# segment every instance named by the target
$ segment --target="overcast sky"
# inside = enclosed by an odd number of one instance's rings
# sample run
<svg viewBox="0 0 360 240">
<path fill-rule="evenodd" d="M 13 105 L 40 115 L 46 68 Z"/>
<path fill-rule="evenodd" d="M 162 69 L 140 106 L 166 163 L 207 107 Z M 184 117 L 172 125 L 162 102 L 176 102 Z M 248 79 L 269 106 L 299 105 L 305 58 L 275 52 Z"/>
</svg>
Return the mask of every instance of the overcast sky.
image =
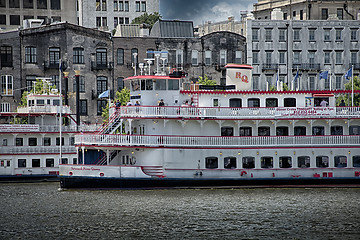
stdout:
<svg viewBox="0 0 360 240">
<path fill-rule="evenodd" d="M 236 20 L 240 20 L 240 11 L 247 10 L 251 12 L 253 8 L 252 7 L 257 0 L 160 0 L 160 13 L 164 20 L 189 20 L 194 22 L 194 26 L 201 24 L 207 21 L 215 22 L 227 20 L 229 16 L 234 16 Z"/>
</svg>

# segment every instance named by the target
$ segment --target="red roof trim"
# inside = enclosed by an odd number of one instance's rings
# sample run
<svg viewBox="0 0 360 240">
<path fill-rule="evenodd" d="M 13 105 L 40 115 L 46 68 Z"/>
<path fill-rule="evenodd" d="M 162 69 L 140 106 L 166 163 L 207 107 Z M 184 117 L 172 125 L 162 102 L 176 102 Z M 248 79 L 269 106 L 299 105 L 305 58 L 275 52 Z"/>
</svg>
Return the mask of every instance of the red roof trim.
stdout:
<svg viewBox="0 0 360 240">
<path fill-rule="evenodd" d="M 313 97 L 330 97 L 334 96 L 334 94 L 313 94 Z"/>
<path fill-rule="evenodd" d="M 228 64 L 224 67 L 227 68 L 240 68 L 253 69 L 253 67 L 249 65 L 237 64 Z"/>
<path fill-rule="evenodd" d="M 163 76 L 147 75 L 141 75 L 139 76 L 134 76 L 123 79 L 126 80 L 141 79 L 180 79 L 182 78 L 178 78 L 167 76 Z"/>
</svg>

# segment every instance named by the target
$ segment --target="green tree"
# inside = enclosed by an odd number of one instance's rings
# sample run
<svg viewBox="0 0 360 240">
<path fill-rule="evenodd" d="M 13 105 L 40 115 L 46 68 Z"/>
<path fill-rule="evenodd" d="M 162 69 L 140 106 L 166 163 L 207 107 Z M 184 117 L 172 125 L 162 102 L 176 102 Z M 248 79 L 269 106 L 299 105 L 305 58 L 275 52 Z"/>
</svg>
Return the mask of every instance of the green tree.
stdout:
<svg viewBox="0 0 360 240">
<path fill-rule="evenodd" d="M 46 81 L 44 81 L 40 79 L 36 79 L 35 87 L 35 91 L 34 92 L 34 87 L 29 91 L 24 91 L 22 95 L 20 106 L 23 107 L 27 106 L 27 97 L 30 93 L 41 94 L 50 94 L 52 89 L 54 89 L 57 87 L 55 86 L 50 86 L 50 89 Z"/>
<path fill-rule="evenodd" d="M 211 79 L 209 79 L 207 75 L 203 76 L 205 77 L 199 76 L 198 80 L 199 84 L 208 86 L 212 86 L 216 85 L 216 81 Z"/>
<path fill-rule="evenodd" d="M 145 13 L 142 15 L 132 20 L 131 24 L 146 24 L 150 25 L 150 30 L 152 27 L 157 21 L 162 19 L 162 16 L 157 12 L 156 12 L 152 14 Z"/>
<path fill-rule="evenodd" d="M 118 91 L 117 90 L 116 95 L 114 101 L 115 102 L 119 101 L 121 105 L 121 106 L 125 106 L 130 100 L 130 90 L 125 87 L 120 92 Z M 107 122 L 109 118 L 109 103 L 107 103 L 106 107 L 103 108 L 102 111 L 103 122 Z"/>
<path fill-rule="evenodd" d="M 340 104 L 341 100 L 344 100 L 346 106 L 351 106 L 352 104 L 352 98 L 351 94 L 345 94 L 347 95 L 342 94 L 337 97 L 336 104 L 338 107 Z M 360 90 L 360 79 L 356 76 L 354 76 L 354 86 L 354 90 Z M 360 106 L 360 94 L 355 94 L 354 92 L 354 106 Z M 350 81 L 343 86 L 345 86 L 345 90 L 352 90 L 352 82 L 353 80 Z"/>
</svg>

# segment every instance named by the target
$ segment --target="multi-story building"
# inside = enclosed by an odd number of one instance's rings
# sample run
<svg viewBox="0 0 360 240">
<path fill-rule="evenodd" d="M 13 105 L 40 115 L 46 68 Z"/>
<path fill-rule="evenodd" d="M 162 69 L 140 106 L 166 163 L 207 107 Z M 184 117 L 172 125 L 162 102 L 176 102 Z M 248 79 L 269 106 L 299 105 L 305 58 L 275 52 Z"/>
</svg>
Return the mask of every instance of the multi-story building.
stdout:
<svg viewBox="0 0 360 240">
<path fill-rule="evenodd" d="M 116 0 L 112 1 L 108 0 L 80 0 L 76 1 L 72 0 L 39 0 L 35 1 L 31 0 L 0 0 L 0 28 L 9 30 L 10 29 L 15 29 L 23 25 L 23 20 L 30 19 L 43 19 L 46 23 L 58 21 L 64 21 L 86 27 L 91 28 L 99 28 L 103 30 L 112 30 L 119 24 L 128 24 L 135 18 L 140 16 L 145 13 L 151 14 L 155 12 L 159 12 L 159 0 L 144 0 L 140 1 L 132 0 L 124 1 Z"/>
<path fill-rule="evenodd" d="M 168 72 L 175 68 L 187 72 L 189 80 L 196 81 L 200 76 L 208 75 L 208 77 L 219 81 L 222 76 L 223 67 L 228 63 L 244 63 L 246 58 L 245 43 L 245 37 L 234 33 L 226 32 L 211 33 L 200 38 L 193 35 L 193 22 L 175 21 L 162 21 L 153 26 L 152 33 L 132 36 L 112 37 L 110 33 L 83 27 L 68 23 L 60 23 L 47 25 L 39 27 L 0 33 L 1 64 L 1 92 L 0 99 L 3 112 L 15 111 L 20 102 L 22 92 L 29 89 L 37 77 L 49 77 L 52 84 L 59 88 L 61 79 L 62 86 L 61 91 L 64 96 L 66 105 L 70 105 L 72 111 L 75 112 L 76 106 L 76 79 L 74 70 L 80 70 L 79 77 L 79 89 L 81 121 L 88 123 L 102 123 L 101 115 L 103 107 L 107 105 L 107 99 L 98 98 L 99 94 L 109 89 L 111 90 L 111 97 L 117 91 L 124 87 L 123 79 L 136 74 L 152 73 L 157 69 Z M 64 74 L 59 73 L 59 62 L 66 66 L 65 72 L 69 73 L 68 77 L 64 79 Z M 157 59 L 156 51 L 160 51 L 160 55 Z"/>
<path fill-rule="evenodd" d="M 279 8 L 282 10 L 282 20 L 327 20 L 329 17 L 332 18 L 336 17 L 339 20 L 354 20 L 359 19 L 357 15 L 359 14 L 360 10 L 360 1 L 356 0 L 349 0 L 345 1 L 341 0 L 258 0 L 258 3 L 253 4 L 253 12 L 255 19 L 271 19 L 271 14 L 274 9 Z"/>
<path fill-rule="evenodd" d="M 360 21 L 344 20 L 274 20 L 270 21 L 266 20 L 249 20 L 247 24 L 247 63 L 253 66 L 253 84 L 254 89 L 258 89 L 265 90 L 267 85 L 275 85 L 278 78 L 282 82 L 287 83 L 290 88 L 303 90 L 326 89 L 343 89 L 344 85 L 347 81 L 344 76 L 350 67 L 354 65 L 354 76 L 358 75 L 360 68 L 359 59 L 360 55 Z M 328 71 L 328 79 L 320 79 L 320 72 Z M 293 80 L 297 72 L 300 76 L 293 85 Z"/>
</svg>

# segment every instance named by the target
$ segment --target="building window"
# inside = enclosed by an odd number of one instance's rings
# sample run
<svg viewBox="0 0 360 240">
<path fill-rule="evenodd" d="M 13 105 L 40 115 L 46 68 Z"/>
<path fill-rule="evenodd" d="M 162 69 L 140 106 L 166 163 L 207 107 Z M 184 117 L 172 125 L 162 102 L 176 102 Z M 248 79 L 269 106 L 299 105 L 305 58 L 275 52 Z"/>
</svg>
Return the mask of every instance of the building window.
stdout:
<svg viewBox="0 0 360 240">
<path fill-rule="evenodd" d="M 336 29 L 336 41 L 341 41 L 342 39 L 342 29 Z"/>
<path fill-rule="evenodd" d="M 287 13 L 285 11 L 283 14 L 283 20 L 287 20 Z"/>
<path fill-rule="evenodd" d="M 309 78 L 310 90 L 315 90 L 315 76 L 311 75 L 313 76 L 309 76 Z"/>
<path fill-rule="evenodd" d="M 300 10 L 300 20 L 303 20 L 303 10 Z"/>
<path fill-rule="evenodd" d="M 37 138 L 29 138 L 28 141 L 28 145 L 31 146 L 37 146 Z"/>
<path fill-rule="evenodd" d="M 339 20 L 343 20 L 344 19 L 343 16 L 343 9 L 342 8 L 338 8 L 337 11 L 337 17 Z"/>
<path fill-rule="evenodd" d="M 324 8 L 325 9 L 321 9 L 321 20 L 327 20 L 328 18 L 328 9 Z"/>
<path fill-rule="evenodd" d="M 179 49 L 177 49 L 176 52 L 176 65 L 179 67 L 181 67 L 183 63 L 183 50 Z"/>
<path fill-rule="evenodd" d="M 141 10 L 142 12 L 146 12 L 146 3 L 147 2 L 143 1 L 141 3 Z"/>
<path fill-rule="evenodd" d="M 285 52 L 279 52 L 279 64 L 285 64 L 286 63 L 285 60 Z"/>
<path fill-rule="evenodd" d="M 135 6 L 136 4 L 136 12 L 140 12 L 140 1 L 136 1 Z"/>
<path fill-rule="evenodd" d="M 50 49 L 49 47 L 49 64 L 52 65 L 57 65 L 59 64 L 60 54 L 60 48 L 55 47 L 51 47 Z"/>
<path fill-rule="evenodd" d="M 235 54 L 235 63 L 240 64 L 242 64 L 242 51 L 236 51 Z"/>
<path fill-rule="evenodd" d="M 257 51 L 255 52 L 253 52 L 253 59 L 252 57 L 253 64 L 259 64 L 259 59 L 258 55 L 259 57 L 259 52 Z"/>
<path fill-rule="evenodd" d="M 313 29 L 309 29 L 309 41 L 315 41 L 315 31 L 317 30 Z"/>
<path fill-rule="evenodd" d="M 5 102 L 1 103 L 1 107 L 0 112 L 10 112 L 10 103 L 5 103 L 7 102 L 3 103 Z"/>
<path fill-rule="evenodd" d="M 259 76 L 253 76 L 252 83 L 253 90 L 259 90 Z"/>
<path fill-rule="evenodd" d="M 118 1 L 116 1 L 118 0 L 114 1 L 114 6 L 113 4 L 114 11 L 118 11 L 119 10 L 118 5 Z"/>
<path fill-rule="evenodd" d="M 80 115 L 85 116 L 87 115 L 87 100 L 80 100 Z"/>
<path fill-rule="evenodd" d="M 243 168 L 248 169 L 255 168 L 255 158 L 253 157 L 244 157 L 243 156 L 242 161 Z"/>
<path fill-rule="evenodd" d="M 329 29 L 324 29 L 324 41 L 331 41 L 331 37 L 330 36 L 331 30 Z"/>
<path fill-rule="evenodd" d="M 128 12 L 129 10 L 129 1 L 125 1 L 124 11 Z"/>
<path fill-rule="evenodd" d="M 295 51 L 294 53 L 293 51 L 293 63 L 296 64 L 300 64 L 300 52 L 299 51 Z"/>
<path fill-rule="evenodd" d="M 0 25 L 6 25 L 6 15 L 1 14 L 0 17 Z"/>
<path fill-rule="evenodd" d="M 23 138 L 16 138 L 15 141 L 15 146 L 23 146 Z"/>
<path fill-rule="evenodd" d="M 252 128 L 250 127 L 240 127 L 239 131 L 239 135 L 242 136 L 252 136 Z"/>
<path fill-rule="evenodd" d="M 205 160 L 205 167 L 209 169 L 214 169 L 218 168 L 218 158 L 216 157 L 207 157 Z"/>
<path fill-rule="evenodd" d="M 330 51 L 326 51 L 325 53 L 324 51 L 324 64 L 330 64 L 331 63 L 330 60 L 330 56 L 331 52 Z"/>
<path fill-rule="evenodd" d="M 266 53 L 266 57 L 265 62 L 267 64 L 271 64 L 272 62 L 272 52 L 271 51 L 267 51 Z"/>
<path fill-rule="evenodd" d="M 224 160 L 224 169 L 232 169 L 236 168 L 236 158 L 234 157 L 225 157 Z"/>
<path fill-rule="evenodd" d="M 272 29 L 265 29 L 265 41 L 270 42 L 272 41 Z"/>
<path fill-rule="evenodd" d="M 351 29 L 351 41 L 357 41 L 357 29 Z"/>
<path fill-rule="evenodd" d="M 311 51 L 308 52 L 308 56 L 309 62 L 311 67 L 313 67 L 315 63 L 315 53 L 317 52 Z"/>
<path fill-rule="evenodd" d="M 335 88 L 337 89 L 341 89 L 342 87 L 341 88 L 342 82 L 342 76 L 338 75 L 336 75 L 335 78 Z"/>
<path fill-rule="evenodd" d="M 101 116 L 104 109 L 105 107 L 106 109 L 107 104 L 107 100 L 97 100 L 97 115 L 100 116 Z"/>
<path fill-rule="evenodd" d="M 68 158 L 62 158 L 61 160 L 61 164 L 68 164 Z"/>
<path fill-rule="evenodd" d="M 40 9 L 47 9 L 47 0 L 37 0 L 37 8 Z"/>
<path fill-rule="evenodd" d="M 46 159 L 46 167 L 54 167 L 54 159 Z"/>
<path fill-rule="evenodd" d="M 100 48 L 96 49 L 96 65 L 99 67 L 106 67 L 107 65 L 107 49 L 103 48 Z"/>
<path fill-rule="evenodd" d="M 336 51 L 336 57 L 335 64 L 343 64 L 342 59 L 342 51 Z"/>
<path fill-rule="evenodd" d="M 26 168 L 26 159 L 18 159 L 18 168 Z"/>
<path fill-rule="evenodd" d="M 52 86 L 53 86 L 57 89 L 59 90 L 59 75 L 53 75 L 51 76 L 51 80 Z"/>
<path fill-rule="evenodd" d="M 258 136 L 270 136 L 270 127 L 258 127 Z"/>
<path fill-rule="evenodd" d="M 18 15 L 10 15 L 10 25 L 20 25 L 20 16 Z"/>
<path fill-rule="evenodd" d="M 119 17 L 119 24 L 124 24 L 124 18 L 123 17 Z"/>
<path fill-rule="evenodd" d="M 252 29 L 252 41 L 259 41 L 259 36 L 258 35 L 259 29 Z"/>
<path fill-rule="evenodd" d="M 43 145 L 46 146 L 51 146 L 51 138 L 49 137 L 44 137 L 43 140 Z"/>
<path fill-rule="evenodd" d="M 227 51 L 225 50 L 220 50 L 220 64 L 222 65 L 226 65 L 227 63 Z"/>
<path fill-rule="evenodd" d="M 124 87 L 124 82 L 122 77 L 119 77 L 117 80 L 118 91 L 121 91 Z"/>
<path fill-rule="evenodd" d="M 123 1 L 119 1 L 118 7 L 119 5 L 119 11 L 124 11 L 124 2 Z"/>
<path fill-rule="evenodd" d="M 147 49 L 146 54 L 147 52 L 147 59 L 155 59 L 155 56 L 154 49 Z M 152 65 L 155 63 L 152 61 L 151 65 Z"/>
<path fill-rule="evenodd" d="M 82 48 L 73 48 L 73 63 L 76 64 L 84 64 L 84 49 Z"/>
<path fill-rule="evenodd" d="M 37 61 L 37 53 L 36 55 L 37 50 L 36 47 L 25 47 L 25 62 L 28 63 L 36 63 Z"/>
<path fill-rule="evenodd" d="M 102 0 L 102 8 L 101 6 L 102 10 L 102 11 L 106 11 L 107 9 L 107 7 L 106 0 Z"/>
<path fill-rule="evenodd" d="M 120 48 L 118 48 L 117 51 L 117 64 L 119 65 L 123 65 L 124 63 L 124 49 Z"/>
<path fill-rule="evenodd" d="M 350 63 L 352 64 L 356 64 L 357 62 L 357 58 L 358 52 L 351 52 L 351 56 Z"/>
<path fill-rule="evenodd" d="M 97 95 L 101 94 L 103 92 L 108 90 L 107 82 L 107 78 L 105 77 L 99 76 L 101 77 L 97 77 Z"/>
<path fill-rule="evenodd" d="M 1 94 L 4 95 L 13 95 L 13 76 L 9 75 L 4 75 L 2 76 L 1 77 Z"/>
<path fill-rule="evenodd" d="M 125 24 L 129 24 L 129 18 L 127 17 L 125 17 Z"/>
<path fill-rule="evenodd" d="M 298 159 L 298 167 L 301 168 L 309 168 L 310 166 L 310 157 L 308 156 L 299 156 Z"/>
<path fill-rule="evenodd" d="M 286 35 L 285 37 L 286 30 L 284 29 L 279 29 L 279 41 L 282 42 L 286 41 Z"/>
<path fill-rule="evenodd" d="M 118 25 L 118 17 L 114 17 L 114 27 L 115 29 Z"/>
<path fill-rule="evenodd" d="M 101 27 L 101 17 L 96 17 L 96 27 Z"/>
<path fill-rule="evenodd" d="M 13 66 L 12 53 L 12 47 L 10 46 L 1 46 L 0 49 L 0 59 L 1 67 L 11 67 Z"/>
<path fill-rule="evenodd" d="M 192 50 L 192 65 L 197 66 L 198 64 L 198 51 L 196 50 Z"/>
<path fill-rule="evenodd" d="M 211 51 L 205 51 L 205 65 L 211 65 L 212 63 L 212 56 Z"/>
<path fill-rule="evenodd" d="M 79 92 L 84 93 L 85 93 L 85 77 L 83 76 L 79 76 Z M 74 80 L 73 83 L 73 92 L 76 92 L 76 80 Z"/>
<path fill-rule="evenodd" d="M 107 17 L 102 17 L 102 26 L 105 27 L 107 26 Z"/>
<path fill-rule="evenodd" d="M 300 29 L 294 29 L 293 32 L 293 40 L 296 41 L 300 41 Z"/>
<path fill-rule="evenodd" d="M 101 11 L 101 0 L 96 0 L 96 11 Z"/>
</svg>

